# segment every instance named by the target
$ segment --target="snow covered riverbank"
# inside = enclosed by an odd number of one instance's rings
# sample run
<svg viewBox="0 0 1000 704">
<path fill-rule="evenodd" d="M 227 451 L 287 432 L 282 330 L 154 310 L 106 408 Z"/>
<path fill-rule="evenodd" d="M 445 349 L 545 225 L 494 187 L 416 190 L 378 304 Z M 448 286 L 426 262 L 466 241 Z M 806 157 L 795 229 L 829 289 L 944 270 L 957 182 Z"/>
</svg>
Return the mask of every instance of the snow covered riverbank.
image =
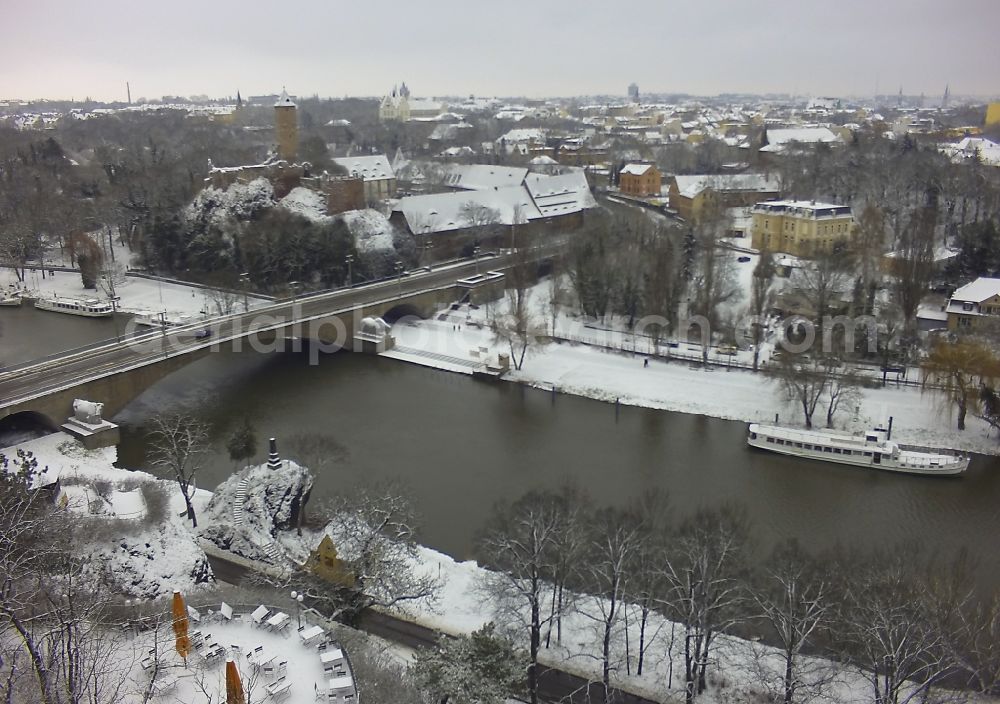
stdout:
<svg viewBox="0 0 1000 704">
<path fill-rule="evenodd" d="M 530 348 L 522 369 L 505 375 L 508 380 L 599 400 L 740 421 L 773 421 L 776 413 L 787 423 L 802 423 L 801 411 L 782 399 L 778 386 L 763 374 L 724 365 L 729 358 L 713 350 L 709 356 L 714 365 L 706 368 L 683 361 L 652 358 L 646 367 L 646 354 L 623 353 L 606 347 L 632 347 L 628 333 L 591 328 L 577 320 L 560 314 L 555 323 L 556 335 L 580 342 L 539 344 Z M 1000 454 L 1000 442 L 984 421 L 970 417 L 965 431 L 956 431 L 954 420 L 943 406 L 939 392 L 890 383 L 886 388 L 862 388 L 858 412 L 840 415 L 837 426 L 856 429 L 893 418 L 893 438 L 905 443 L 987 454 Z M 497 344 L 488 326 L 486 309 L 463 308 L 445 311 L 430 320 L 405 319 L 392 327 L 398 348 L 386 356 L 449 371 L 472 374 L 473 369 L 509 350 L 502 344 Z M 696 357 L 699 349 L 682 344 L 678 351 Z M 641 353 L 649 343 L 640 338 L 636 347 Z M 824 423 L 824 412 L 817 408 L 816 423 Z M 733 359 L 745 361 L 748 352 L 740 352 Z M 534 287 L 535 296 L 544 292 L 544 285 Z"/>
</svg>

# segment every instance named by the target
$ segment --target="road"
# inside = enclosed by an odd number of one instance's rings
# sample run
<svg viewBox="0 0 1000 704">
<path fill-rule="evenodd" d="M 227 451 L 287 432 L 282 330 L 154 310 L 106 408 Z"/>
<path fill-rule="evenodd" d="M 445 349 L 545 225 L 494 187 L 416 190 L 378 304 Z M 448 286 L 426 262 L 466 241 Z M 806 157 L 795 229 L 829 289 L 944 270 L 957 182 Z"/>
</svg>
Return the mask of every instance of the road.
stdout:
<svg viewBox="0 0 1000 704">
<path fill-rule="evenodd" d="M 279 302 L 271 306 L 172 329 L 166 329 L 96 345 L 86 349 L 25 365 L 0 373 L 0 408 L 42 396 L 55 390 L 200 349 L 210 347 L 247 335 L 252 329 L 260 332 L 285 327 L 295 321 L 305 321 L 351 310 L 368 304 L 448 286 L 479 271 L 502 269 L 510 266 L 511 256 L 506 255 L 450 265 L 429 271 L 410 272 L 389 280 Z M 207 327 L 213 332 L 209 338 L 197 339 L 194 333 Z"/>
</svg>

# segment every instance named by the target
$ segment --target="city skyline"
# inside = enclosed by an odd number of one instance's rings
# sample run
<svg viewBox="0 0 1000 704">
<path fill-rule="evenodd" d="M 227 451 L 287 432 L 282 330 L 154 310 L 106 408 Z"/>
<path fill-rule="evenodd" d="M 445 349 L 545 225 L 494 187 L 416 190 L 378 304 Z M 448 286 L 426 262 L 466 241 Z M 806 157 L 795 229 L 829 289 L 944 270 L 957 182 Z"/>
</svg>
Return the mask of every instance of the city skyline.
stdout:
<svg viewBox="0 0 1000 704">
<path fill-rule="evenodd" d="M 1000 49 L 990 34 L 1000 16 L 1000 6 L 985 0 L 962 0 L 945 9 L 929 0 L 884 2 L 874 6 L 854 0 L 831 7 L 800 6 L 777 0 L 750 7 L 728 7 L 718 2 L 696 6 L 638 0 L 621 12 L 559 0 L 538 6 L 515 0 L 498 9 L 439 0 L 419 5 L 335 7 L 312 1 L 289 12 L 279 7 L 239 7 L 230 3 L 199 5 L 187 0 L 169 6 L 138 6 L 115 0 L 80 6 L 60 0 L 9 8 L 9 25 L 20 31 L 0 48 L 0 61 L 17 69 L 0 78 L 0 98 L 124 101 L 129 81 L 133 100 L 171 95 L 247 95 L 277 93 L 284 85 L 292 95 L 329 97 L 382 95 L 404 79 L 417 96 L 460 95 L 546 97 L 578 95 L 625 95 L 628 84 L 635 81 L 642 92 L 705 95 L 732 93 L 852 96 L 905 94 L 939 96 L 948 85 L 952 96 L 1000 94 L 994 66 L 1000 65 Z"/>
</svg>

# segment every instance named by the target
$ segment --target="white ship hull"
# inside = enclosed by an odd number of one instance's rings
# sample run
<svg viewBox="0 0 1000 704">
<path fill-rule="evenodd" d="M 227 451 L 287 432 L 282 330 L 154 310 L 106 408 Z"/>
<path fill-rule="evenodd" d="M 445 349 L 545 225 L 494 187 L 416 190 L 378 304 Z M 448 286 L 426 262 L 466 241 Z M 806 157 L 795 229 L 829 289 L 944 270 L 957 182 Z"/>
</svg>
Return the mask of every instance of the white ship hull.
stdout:
<svg viewBox="0 0 1000 704">
<path fill-rule="evenodd" d="M 967 469 L 970 461 L 969 457 L 902 449 L 897 443 L 887 439 L 885 431 L 879 430 L 861 435 L 848 435 L 837 433 L 805 430 L 756 424 L 750 424 L 748 429 L 747 444 L 753 447 L 785 455 L 871 469 L 926 476 L 950 476 L 959 475 Z"/>
<path fill-rule="evenodd" d="M 37 298 L 34 305 L 36 309 L 87 317 L 112 317 L 114 310 L 111 304 L 94 299 L 55 298 Z"/>
</svg>

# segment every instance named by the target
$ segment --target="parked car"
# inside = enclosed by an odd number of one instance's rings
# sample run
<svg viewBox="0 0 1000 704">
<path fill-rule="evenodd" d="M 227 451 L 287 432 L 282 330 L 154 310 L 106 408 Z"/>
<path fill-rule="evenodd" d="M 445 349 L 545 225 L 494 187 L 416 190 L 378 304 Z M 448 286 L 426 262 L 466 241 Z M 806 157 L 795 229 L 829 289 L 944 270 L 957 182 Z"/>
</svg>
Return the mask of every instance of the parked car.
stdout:
<svg viewBox="0 0 1000 704">
<path fill-rule="evenodd" d="M 742 256 L 738 257 L 738 262 L 743 263 L 745 263 L 750 262 L 751 258 L 748 256 Z"/>
<path fill-rule="evenodd" d="M 717 347 L 718 354 L 729 355 L 733 355 L 737 354 L 738 349 L 735 345 L 729 344 L 722 344 Z"/>
<path fill-rule="evenodd" d="M 207 328 L 196 331 L 194 334 L 194 338 L 197 340 L 203 340 L 211 337 L 212 333 L 211 329 Z"/>
</svg>

